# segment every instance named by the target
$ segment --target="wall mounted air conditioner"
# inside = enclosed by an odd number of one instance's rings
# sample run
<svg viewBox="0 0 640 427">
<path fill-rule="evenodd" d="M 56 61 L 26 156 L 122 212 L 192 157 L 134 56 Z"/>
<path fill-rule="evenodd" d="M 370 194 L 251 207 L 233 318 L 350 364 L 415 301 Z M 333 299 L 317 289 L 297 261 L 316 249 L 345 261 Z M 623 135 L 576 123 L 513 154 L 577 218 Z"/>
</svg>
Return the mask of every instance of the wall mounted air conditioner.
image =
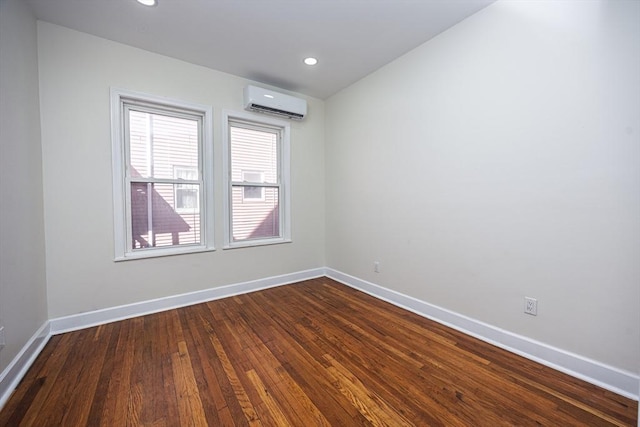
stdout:
<svg viewBox="0 0 640 427">
<path fill-rule="evenodd" d="M 307 105 L 306 100 L 283 94 L 258 87 L 249 85 L 244 88 L 244 108 L 245 110 L 269 114 L 292 119 L 301 120 L 306 116 L 307 110 Z"/>
</svg>

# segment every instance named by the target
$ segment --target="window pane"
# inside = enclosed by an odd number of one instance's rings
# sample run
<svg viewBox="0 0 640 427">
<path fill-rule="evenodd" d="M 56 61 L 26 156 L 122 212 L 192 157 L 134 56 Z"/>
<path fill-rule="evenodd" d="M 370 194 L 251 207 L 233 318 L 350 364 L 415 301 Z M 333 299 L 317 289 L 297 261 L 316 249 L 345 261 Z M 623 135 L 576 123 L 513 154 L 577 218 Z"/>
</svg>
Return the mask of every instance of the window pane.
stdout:
<svg viewBox="0 0 640 427">
<path fill-rule="evenodd" d="M 244 183 L 245 182 L 257 182 L 261 183 L 264 182 L 263 173 L 259 172 L 251 171 L 243 171 L 242 174 Z"/>
<path fill-rule="evenodd" d="M 199 209 L 198 197 L 199 185 L 183 184 L 176 184 L 176 209 L 181 210 L 186 210 L 190 209 L 196 211 Z"/>
<path fill-rule="evenodd" d="M 234 241 L 253 239 L 270 238 L 280 236 L 279 223 L 279 207 L 278 188 L 264 187 L 260 188 L 264 194 L 264 200 L 260 201 L 256 201 L 246 202 L 243 195 L 247 188 L 255 188 L 257 187 L 234 186 L 232 189 L 232 235 Z"/>
<path fill-rule="evenodd" d="M 174 197 L 174 184 L 131 183 L 131 210 L 132 236 L 131 249 L 154 247 L 200 244 L 200 216 L 196 208 L 189 212 L 177 212 Z M 189 186 L 194 188 L 196 193 L 199 191 L 199 185 L 191 184 Z"/>
<path fill-rule="evenodd" d="M 232 181 L 238 182 L 245 181 L 251 181 L 246 171 L 254 171 L 260 174 L 260 180 L 256 182 L 274 183 L 278 183 L 278 154 L 277 150 L 278 144 L 278 133 L 274 131 L 261 131 L 232 126 L 230 128 L 231 162 Z"/>
<path fill-rule="evenodd" d="M 198 180 L 198 172 L 196 168 L 192 168 L 180 166 L 174 166 L 174 176 L 176 179 L 193 180 Z"/>
<path fill-rule="evenodd" d="M 187 119 L 131 110 L 129 114 L 129 134 L 130 144 L 129 155 L 130 173 L 132 177 L 150 177 L 168 179 L 174 179 L 174 165 L 180 165 L 186 168 L 195 168 L 196 172 L 199 164 L 198 141 L 198 120 Z"/>
<path fill-rule="evenodd" d="M 199 185 L 185 184 L 180 183 L 175 185 L 175 204 L 176 210 L 182 213 L 187 210 L 191 210 L 195 212 L 199 209 Z M 198 172 L 196 168 L 192 168 L 181 166 L 174 166 L 174 178 L 181 180 L 198 180 Z"/>
<path fill-rule="evenodd" d="M 263 187 L 255 186 L 244 186 L 243 197 L 245 201 L 264 201 L 264 194 Z M 242 182 L 251 183 L 264 183 L 264 173 L 256 171 L 246 171 L 242 170 Z"/>
<path fill-rule="evenodd" d="M 149 177 L 151 172 L 150 169 L 150 140 L 151 134 L 149 126 L 149 114 L 135 111 L 129 111 L 129 137 L 130 173 L 132 177 Z"/>
<path fill-rule="evenodd" d="M 260 201 L 264 199 L 263 191 L 263 187 L 245 186 L 244 189 L 243 197 L 245 201 L 248 200 L 260 200 Z"/>
</svg>

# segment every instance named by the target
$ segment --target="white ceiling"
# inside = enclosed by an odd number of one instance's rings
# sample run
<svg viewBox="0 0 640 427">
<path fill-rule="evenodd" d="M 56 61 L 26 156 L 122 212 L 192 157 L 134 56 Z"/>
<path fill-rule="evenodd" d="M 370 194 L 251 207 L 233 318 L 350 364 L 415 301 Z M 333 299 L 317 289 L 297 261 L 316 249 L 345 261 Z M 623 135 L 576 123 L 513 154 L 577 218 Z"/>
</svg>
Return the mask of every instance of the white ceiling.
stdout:
<svg viewBox="0 0 640 427">
<path fill-rule="evenodd" d="M 289 90 L 324 99 L 344 88 L 490 4 L 496 0 L 159 0 L 156 7 L 145 7 L 132 0 L 27 0 L 38 19 L 200 65 Z M 314 67 L 303 65 L 303 59 L 308 56 L 316 56 L 320 63 Z"/>
</svg>

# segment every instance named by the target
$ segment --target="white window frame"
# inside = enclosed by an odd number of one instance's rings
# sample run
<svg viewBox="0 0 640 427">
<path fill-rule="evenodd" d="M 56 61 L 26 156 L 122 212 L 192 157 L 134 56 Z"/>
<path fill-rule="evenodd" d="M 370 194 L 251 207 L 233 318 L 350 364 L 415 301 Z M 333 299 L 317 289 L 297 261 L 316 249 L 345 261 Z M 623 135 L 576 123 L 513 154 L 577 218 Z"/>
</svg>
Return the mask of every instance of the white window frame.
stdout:
<svg viewBox="0 0 640 427">
<path fill-rule="evenodd" d="M 223 249 L 228 249 L 287 243 L 291 242 L 291 214 L 290 191 L 290 124 L 286 121 L 245 112 L 222 111 L 223 144 L 223 200 L 224 222 L 224 244 Z M 276 129 L 280 132 L 279 147 L 278 151 L 279 155 L 278 164 L 279 224 L 280 236 L 260 239 L 248 239 L 240 241 L 233 241 L 232 216 L 232 187 L 234 183 L 231 176 L 231 156 L 230 125 L 234 122 L 242 122 L 259 127 Z M 261 185 L 271 187 L 270 183 Z"/>
<path fill-rule="evenodd" d="M 114 260 L 119 261 L 209 251 L 214 250 L 213 144 L 212 126 L 213 108 L 209 106 L 112 87 L 110 92 L 111 104 L 111 122 L 114 224 Z M 201 116 L 201 134 L 199 150 L 200 156 L 199 174 L 200 192 L 200 244 L 178 246 L 131 249 L 132 238 L 130 200 L 131 175 L 127 164 L 128 149 L 126 141 L 125 118 L 125 105 L 140 105 L 162 110 L 170 115 L 173 111 L 177 117 L 182 113 Z"/>
</svg>

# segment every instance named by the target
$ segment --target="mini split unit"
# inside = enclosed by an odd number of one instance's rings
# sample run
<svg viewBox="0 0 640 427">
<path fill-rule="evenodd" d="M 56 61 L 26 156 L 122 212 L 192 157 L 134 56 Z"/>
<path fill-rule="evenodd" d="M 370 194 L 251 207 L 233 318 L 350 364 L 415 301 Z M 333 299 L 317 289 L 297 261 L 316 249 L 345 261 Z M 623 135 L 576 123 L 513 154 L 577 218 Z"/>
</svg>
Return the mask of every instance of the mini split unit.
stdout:
<svg viewBox="0 0 640 427">
<path fill-rule="evenodd" d="M 291 119 L 301 120 L 307 115 L 307 105 L 306 100 L 283 94 L 258 87 L 249 85 L 244 88 L 244 109 L 250 111 L 279 116 Z"/>
</svg>

